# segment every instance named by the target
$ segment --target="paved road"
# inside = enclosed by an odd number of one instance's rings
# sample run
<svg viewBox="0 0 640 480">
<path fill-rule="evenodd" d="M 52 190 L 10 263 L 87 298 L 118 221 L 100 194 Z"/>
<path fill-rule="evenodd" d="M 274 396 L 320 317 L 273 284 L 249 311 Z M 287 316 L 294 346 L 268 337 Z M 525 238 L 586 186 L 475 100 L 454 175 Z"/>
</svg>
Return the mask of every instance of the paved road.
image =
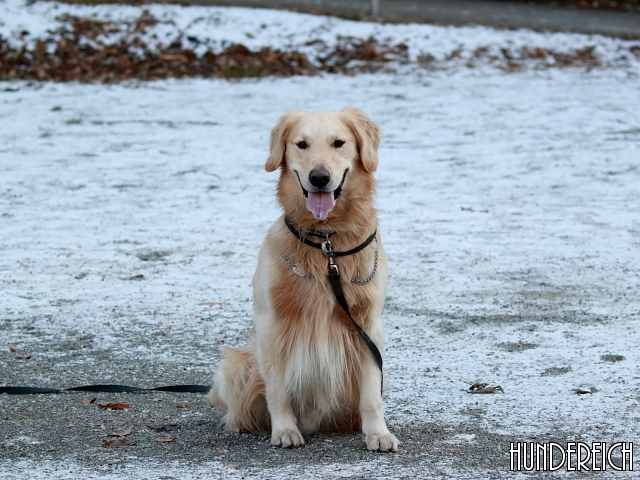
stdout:
<svg viewBox="0 0 640 480">
<path fill-rule="evenodd" d="M 208 382 L 223 345 L 244 345 L 251 322 L 250 281 L 260 240 L 278 211 L 272 199 L 275 177 L 262 171 L 268 132 L 278 115 L 288 107 L 337 108 L 349 103 L 362 106 L 383 127 L 378 207 L 392 274 L 385 309 L 387 390 L 384 404 L 390 427 L 403 443 L 397 455 L 367 453 L 359 434 L 310 436 L 306 448 L 288 452 L 273 448 L 264 436 L 226 434 L 219 428 L 220 413 L 209 407 L 201 394 L 96 395 L 98 403 L 125 401 L 133 410 L 101 411 L 87 394 L 16 397 L 0 396 L 0 478 L 95 478 L 429 478 L 443 472 L 450 478 L 509 478 L 509 442 L 534 437 L 541 441 L 638 441 L 639 402 L 638 249 L 638 80 L 619 72 L 552 71 L 508 74 L 460 71 L 425 74 L 275 79 L 237 83 L 196 80 L 125 86 L 45 84 L 40 89 L 21 84 L 0 93 L 0 160 L 5 170 L 0 179 L 0 215 L 3 233 L 0 243 L 0 370 L 3 384 L 65 386 L 92 383 L 132 383 L 138 386 Z M 505 394 L 471 396 L 464 391 L 473 380 L 502 385 Z M 130 426 L 130 446 L 105 448 L 102 441 Z M 32 359 L 17 360 L 5 345 L 15 345 Z M 578 396 L 571 389 L 597 387 L 598 393 Z"/>
<path fill-rule="evenodd" d="M 501 28 L 528 28 L 541 31 L 561 31 L 602 34 L 630 38 L 640 38 L 640 13 L 635 13 L 568 8 L 491 0 L 380 0 L 377 18 L 388 21 L 407 22 L 422 22 L 452 25 L 483 25 Z M 188 3 L 206 5 L 227 5 L 290 9 L 300 11 L 326 14 L 358 19 L 371 17 L 372 2 L 368 0 L 189 0 Z"/>
</svg>

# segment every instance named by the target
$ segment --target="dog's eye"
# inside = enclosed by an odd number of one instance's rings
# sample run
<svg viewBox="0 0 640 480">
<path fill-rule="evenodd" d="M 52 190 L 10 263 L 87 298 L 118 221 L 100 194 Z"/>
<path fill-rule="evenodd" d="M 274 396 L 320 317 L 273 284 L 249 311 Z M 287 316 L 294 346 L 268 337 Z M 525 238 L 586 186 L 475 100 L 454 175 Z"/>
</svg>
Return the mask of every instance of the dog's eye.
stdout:
<svg viewBox="0 0 640 480">
<path fill-rule="evenodd" d="M 341 140 L 335 140 L 332 145 L 333 148 L 339 148 L 343 146 L 345 142 Z"/>
<path fill-rule="evenodd" d="M 301 149 L 305 149 L 308 148 L 308 144 L 305 141 L 301 141 L 297 143 L 296 142 L 296 146 Z"/>
</svg>

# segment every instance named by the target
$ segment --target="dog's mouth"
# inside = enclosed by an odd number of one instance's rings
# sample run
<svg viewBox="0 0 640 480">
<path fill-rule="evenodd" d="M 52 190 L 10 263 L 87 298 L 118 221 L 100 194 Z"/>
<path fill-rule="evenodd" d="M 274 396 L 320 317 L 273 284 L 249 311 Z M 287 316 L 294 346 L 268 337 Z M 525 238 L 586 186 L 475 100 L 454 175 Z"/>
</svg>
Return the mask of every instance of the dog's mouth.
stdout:
<svg viewBox="0 0 640 480">
<path fill-rule="evenodd" d="M 316 220 L 325 220 L 330 212 L 335 206 L 335 202 L 340 196 L 342 192 L 342 188 L 346 178 L 349 169 L 345 169 L 342 179 L 338 187 L 334 190 L 330 191 L 326 191 L 323 189 L 316 189 L 313 191 L 305 189 L 300 179 L 298 172 L 295 171 L 297 177 L 303 194 L 306 198 L 306 207 L 313 215 Z"/>
</svg>

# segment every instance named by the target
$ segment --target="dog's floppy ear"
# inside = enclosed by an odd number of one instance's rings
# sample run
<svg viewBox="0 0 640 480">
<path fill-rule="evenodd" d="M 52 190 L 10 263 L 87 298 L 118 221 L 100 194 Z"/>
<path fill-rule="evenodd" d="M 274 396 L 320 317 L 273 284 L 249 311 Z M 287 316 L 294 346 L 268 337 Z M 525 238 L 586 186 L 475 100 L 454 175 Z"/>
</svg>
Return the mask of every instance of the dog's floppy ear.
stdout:
<svg viewBox="0 0 640 480">
<path fill-rule="evenodd" d="M 380 139 L 380 129 L 360 110 L 355 108 L 347 107 L 341 110 L 347 123 L 351 128 L 357 140 L 360 158 L 366 171 L 370 173 L 374 172 L 377 168 L 378 163 L 377 150 Z"/>
<path fill-rule="evenodd" d="M 290 111 L 281 116 L 277 123 L 273 128 L 270 135 L 270 151 L 269 156 L 265 164 L 265 170 L 268 172 L 273 172 L 284 162 L 285 158 L 287 138 L 300 112 L 296 111 Z"/>
</svg>

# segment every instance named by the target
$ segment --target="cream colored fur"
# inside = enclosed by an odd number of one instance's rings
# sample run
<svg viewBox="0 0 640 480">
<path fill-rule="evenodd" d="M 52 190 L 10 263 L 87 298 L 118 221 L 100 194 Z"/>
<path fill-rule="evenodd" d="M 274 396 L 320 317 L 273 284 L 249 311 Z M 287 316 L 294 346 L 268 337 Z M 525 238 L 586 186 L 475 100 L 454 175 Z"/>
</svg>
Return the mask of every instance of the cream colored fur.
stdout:
<svg viewBox="0 0 640 480">
<path fill-rule="evenodd" d="M 281 216 L 270 229 L 259 254 L 257 268 L 253 278 L 255 331 L 248 348 L 226 348 L 225 356 L 215 375 L 208 399 L 225 413 L 223 424 L 229 431 L 271 432 L 271 444 L 284 447 L 297 447 L 304 444 L 304 436 L 320 431 L 349 431 L 360 427 L 370 450 L 397 451 L 398 439 L 388 431 L 384 419 L 380 389 L 381 375 L 373 357 L 336 302 L 327 278 L 327 260 L 320 250 L 305 245 L 291 234 Z M 362 243 L 378 227 L 374 205 L 375 184 L 372 175 L 377 166 L 378 128 L 359 110 L 347 108 L 339 112 L 290 112 L 281 117 L 271 133 L 270 154 L 265 166 L 267 172 L 280 168 L 277 196 L 286 216 L 304 230 L 336 231 L 331 239 L 335 251 L 348 250 Z M 387 268 L 379 232 L 377 240 L 359 253 L 337 259 L 344 291 L 353 316 L 383 353 L 381 313 L 386 290 Z M 306 208 L 302 187 L 310 191 L 309 172 L 318 167 L 326 168 L 332 177 L 327 189 L 334 191 L 345 178 L 341 195 L 326 219 L 318 222 Z M 365 285 L 349 282 L 353 278 L 366 279 L 373 270 L 376 247 L 378 251 L 378 269 L 373 281 Z M 285 258 L 297 265 L 299 275 L 285 262 Z M 336 139 L 345 143 L 336 148 Z M 307 148 L 299 147 L 304 140 Z"/>
</svg>

